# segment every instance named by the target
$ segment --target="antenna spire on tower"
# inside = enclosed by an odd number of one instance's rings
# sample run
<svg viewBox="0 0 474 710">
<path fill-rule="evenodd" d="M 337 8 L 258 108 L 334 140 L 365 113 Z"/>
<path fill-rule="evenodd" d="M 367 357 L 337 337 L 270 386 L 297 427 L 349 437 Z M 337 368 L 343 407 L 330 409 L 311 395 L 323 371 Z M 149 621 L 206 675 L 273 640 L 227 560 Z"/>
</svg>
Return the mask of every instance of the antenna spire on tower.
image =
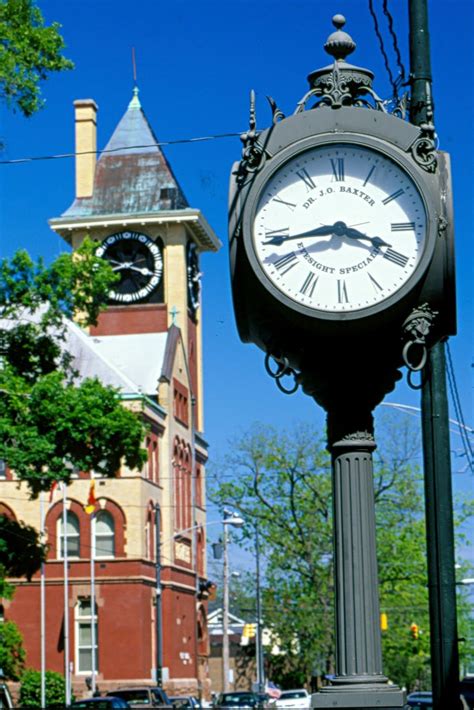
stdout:
<svg viewBox="0 0 474 710">
<path fill-rule="evenodd" d="M 133 92 L 133 97 L 129 105 L 129 108 L 142 108 L 138 97 L 139 90 L 137 84 L 137 77 L 136 62 L 135 49 L 136 48 L 132 47 L 132 58 L 133 80 L 134 85 Z"/>
</svg>

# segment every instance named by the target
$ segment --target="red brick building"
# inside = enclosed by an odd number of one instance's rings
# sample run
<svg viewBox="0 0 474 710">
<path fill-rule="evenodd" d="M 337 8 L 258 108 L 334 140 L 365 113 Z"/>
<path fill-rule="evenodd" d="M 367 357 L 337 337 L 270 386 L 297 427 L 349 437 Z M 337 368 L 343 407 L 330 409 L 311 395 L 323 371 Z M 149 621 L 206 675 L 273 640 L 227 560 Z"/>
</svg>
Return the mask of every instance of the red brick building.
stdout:
<svg viewBox="0 0 474 710">
<path fill-rule="evenodd" d="M 146 443 L 149 459 L 141 472 L 123 467 L 114 479 L 96 478 L 94 526 L 84 507 L 89 495 L 91 473 L 77 472 L 66 493 L 67 525 L 64 537 L 62 496 L 58 488 L 55 500 L 45 503 L 45 527 L 50 548 L 46 568 L 46 669 L 64 672 L 66 643 L 73 686 L 79 696 L 85 691 L 95 647 L 98 686 L 103 691 L 125 684 L 152 684 L 156 670 L 156 512 L 159 508 L 162 598 L 163 684 L 171 693 L 208 692 L 208 641 L 206 615 L 205 488 L 206 441 L 203 437 L 203 410 L 199 256 L 202 251 L 216 251 L 221 244 L 199 210 L 190 208 L 144 114 L 135 89 L 133 98 L 101 156 L 96 160 L 97 107 L 93 100 L 75 101 L 76 159 L 76 194 L 73 204 L 58 218 L 50 220 L 51 227 L 76 249 L 87 234 L 101 242 L 97 253 L 108 260 L 121 278 L 111 293 L 110 306 L 90 333 L 68 322 L 66 344 L 81 378 L 95 376 L 119 389 L 124 406 L 140 409 L 148 427 Z M 40 578 L 37 574 L 31 582 L 17 579 L 14 600 L 3 603 L 5 618 L 15 621 L 24 635 L 28 666 L 40 669 Z M 29 500 L 26 486 L 19 487 L 7 465 L 0 468 L 0 512 L 40 528 L 40 502 Z M 65 630 L 64 539 L 68 554 L 67 619 Z M 95 610 L 91 602 L 91 549 L 94 545 Z M 94 620 L 96 643 L 91 639 Z"/>
</svg>

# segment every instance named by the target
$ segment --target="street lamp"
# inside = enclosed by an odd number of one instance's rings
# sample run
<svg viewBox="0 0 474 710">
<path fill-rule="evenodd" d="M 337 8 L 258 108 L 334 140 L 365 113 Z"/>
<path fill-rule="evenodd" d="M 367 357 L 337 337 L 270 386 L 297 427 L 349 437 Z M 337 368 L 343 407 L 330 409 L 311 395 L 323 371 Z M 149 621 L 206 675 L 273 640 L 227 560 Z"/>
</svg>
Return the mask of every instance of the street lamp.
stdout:
<svg viewBox="0 0 474 710">
<path fill-rule="evenodd" d="M 156 599 L 155 622 L 155 629 L 156 653 L 155 657 L 156 665 L 156 675 L 155 679 L 157 686 L 162 687 L 163 679 L 163 642 L 162 629 L 163 625 L 162 612 L 161 551 L 162 545 L 172 540 L 176 537 L 184 533 L 191 532 L 201 527 L 201 524 L 197 524 L 185 529 L 176 532 L 169 538 L 162 541 L 160 537 L 161 523 L 161 509 L 157 502 L 154 507 L 155 519 L 155 579 Z M 206 527 L 216 524 L 224 524 L 224 532 L 226 529 L 225 525 L 230 524 L 236 527 L 240 527 L 245 523 L 237 514 L 224 511 L 224 520 L 210 521 L 206 523 Z"/>
<path fill-rule="evenodd" d="M 244 526 L 244 520 L 236 513 L 225 509 L 223 523 L 223 640 L 222 644 L 223 662 L 223 691 L 227 692 L 229 688 L 229 589 L 228 550 L 228 525 L 238 528 Z"/>
<path fill-rule="evenodd" d="M 265 689 L 263 648 L 262 635 L 261 601 L 260 572 L 260 558 L 259 535 L 258 524 L 255 524 L 255 540 L 256 562 L 256 609 L 257 615 L 256 638 L 256 656 L 257 678 L 257 688 L 259 693 L 264 693 Z"/>
</svg>

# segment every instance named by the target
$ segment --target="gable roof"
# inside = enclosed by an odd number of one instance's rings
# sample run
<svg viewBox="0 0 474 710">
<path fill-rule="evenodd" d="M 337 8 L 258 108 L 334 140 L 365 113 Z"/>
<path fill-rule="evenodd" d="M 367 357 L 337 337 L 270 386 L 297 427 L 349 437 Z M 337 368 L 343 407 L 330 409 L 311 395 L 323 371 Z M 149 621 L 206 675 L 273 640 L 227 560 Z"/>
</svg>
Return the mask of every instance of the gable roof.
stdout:
<svg viewBox="0 0 474 710">
<path fill-rule="evenodd" d="M 141 214 L 154 213 L 165 210 L 176 210 L 188 208 L 188 204 L 181 188 L 166 158 L 160 148 L 153 131 L 141 107 L 136 88 L 132 99 L 100 157 L 96 166 L 93 193 L 92 197 L 77 198 L 69 208 L 63 213 L 62 217 L 95 216 L 106 214 Z"/>
<path fill-rule="evenodd" d="M 106 336 L 89 336 L 90 348 L 96 356 L 109 364 L 130 382 L 134 383 L 135 389 L 145 395 L 156 396 L 159 380 L 162 374 L 164 360 L 167 347 L 168 333 L 156 333 L 134 334 Z"/>
</svg>

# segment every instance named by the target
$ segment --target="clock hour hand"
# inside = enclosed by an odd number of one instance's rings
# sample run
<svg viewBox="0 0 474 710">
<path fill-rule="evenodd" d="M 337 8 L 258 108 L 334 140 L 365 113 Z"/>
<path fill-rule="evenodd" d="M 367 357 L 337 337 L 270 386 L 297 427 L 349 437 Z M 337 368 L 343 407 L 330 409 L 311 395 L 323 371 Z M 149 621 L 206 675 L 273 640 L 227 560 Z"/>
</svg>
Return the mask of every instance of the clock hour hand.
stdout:
<svg viewBox="0 0 474 710">
<path fill-rule="evenodd" d="M 354 228 L 346 227 L 344 231 L 344 236 L 355 239 L 359 239 L 371 242 L 374 246 L 378 247 L 385 246 L 390 247 L 391 245 L 386 242 L 378 236 L 374 237 L 371 237 L 365 234 Z"/>
<path fill-rule="evenodd" d="M 265 242 L 265 245 L 271 245 L 280 246 L 284 242 L 291 240 L 315 236 L 327 236 L 332 234 L 335 228 L 331 225 L 325 225 L 320 227 L 310 230 L 306 232 L 288 236 L 282 235 L 277 235 L 272 237 Z"/>
<path fill-rule="evenodd" d="M 153 272 L 151 270 L 146 267 L 138 267 L 130 264 L 129 268 L 145 276 L 152 276 Z"/>
</svg>

